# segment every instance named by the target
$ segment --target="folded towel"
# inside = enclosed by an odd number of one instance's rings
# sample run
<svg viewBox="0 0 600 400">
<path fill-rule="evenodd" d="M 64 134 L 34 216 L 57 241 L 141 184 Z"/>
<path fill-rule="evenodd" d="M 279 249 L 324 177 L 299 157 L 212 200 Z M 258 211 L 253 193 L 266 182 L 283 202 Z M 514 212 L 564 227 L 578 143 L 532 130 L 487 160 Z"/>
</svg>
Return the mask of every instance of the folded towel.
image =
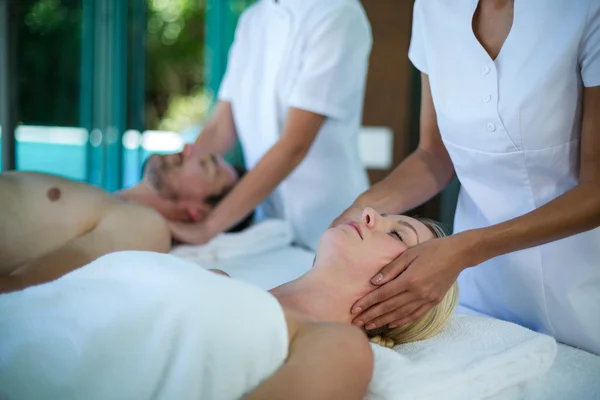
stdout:
<svg viewBox="0 0 600 400">
<path fill-rule="evenodd" d="M 431 339 L 397 346 L 392 350 L 373 345 L 375 356 L 375 371 L 369 390 L 368 399 L 402 399 L 471 400 L 482 399 L 495 395 L 509 387 L 537 378 L 546 373 L 554 361 L 557 347 L 554 339 L 511 323 L 482 317 L 456 315 L 442 332 Z"/>
<path fill-rule="evenodd" d="M 175 247 L 170 254 L 196 262 L 209 261 L 215 261 L 240 257 L 264 253 L 290 245 L 293 240 L 293 232 L 291 226 L 286 221 L 282 220 L 271 219 L 262 221 L 241 232 L 235 233 L 225 233 L 216 237 L 207 244 L 198 246 L 194 245 L 180 245 Z"/>
<path fill-rule="evenodd" d="M 99 399 L 187 399 L 228 400 L 238 399 L 278 369 L 287 357 L 288 335 L 284 314 L 277 300 L 267 292 L 252 285 L 211 273 L 190 262 L 164 254 L 137 252 L 123 252 L 108 255 L 56 281 L 19 292 L 0 295 L 0 400 L 54 399 Z"/>
<path fill-rule="evenodd" d="M 519 400 L 523 399 L 556 400 L 575 399 L 600 400 L 600 382 L 598 378 L 600 374 L 600 357 L 576 348 L 563 344 L 558 343 L 556 357 L 551 367 L 547 373 L 522 385 L 514 386 L 493 397 L 494 400 Z M 457 310 L 457 314 L 475 315 L 493 318 L 461 305 Z"/>
</svg>

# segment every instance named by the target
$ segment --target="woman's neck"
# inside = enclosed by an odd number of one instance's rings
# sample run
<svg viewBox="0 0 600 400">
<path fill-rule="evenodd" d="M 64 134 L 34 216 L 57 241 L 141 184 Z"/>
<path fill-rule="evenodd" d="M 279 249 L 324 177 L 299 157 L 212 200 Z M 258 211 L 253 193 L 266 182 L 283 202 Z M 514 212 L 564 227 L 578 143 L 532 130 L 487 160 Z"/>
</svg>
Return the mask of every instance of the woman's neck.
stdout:
<svg viewBox="0 0 600 400">
<path fill-rule="evenodd" d="M 272 289 L 270 291 L 278 300 L 282 306 L 289 309 L 305 315 L 310 319 L 320 322 L 343 322 L 350 323 L 353 318 L 350 312 L 352 304 L 375 288 L 370 283 L 362 284 L 356 284 L 356 282 L 345 282 L 337 277 L 336 269 L 320 268 L 314 268 L 306 274 L 295 280 Z"/>
</svg>

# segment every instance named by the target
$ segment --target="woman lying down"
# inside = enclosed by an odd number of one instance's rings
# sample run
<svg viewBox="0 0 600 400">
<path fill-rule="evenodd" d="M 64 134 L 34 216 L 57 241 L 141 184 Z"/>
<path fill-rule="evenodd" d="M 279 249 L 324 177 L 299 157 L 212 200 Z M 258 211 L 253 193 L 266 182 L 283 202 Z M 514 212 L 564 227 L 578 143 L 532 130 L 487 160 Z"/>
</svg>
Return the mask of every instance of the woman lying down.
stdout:
<svg viewBox="0 0 600 400">
<path fill-rule="evenodd" d="M 403 216 L 382 216 L 366 208 L 360 221 L 331 229 L 323 234 L 313 268 L 300 278 L 266 292 L 254 286 L 201 269 L 196 265 L 169 255 L 140 252 L 126 252 L 110 254 L 54 282 L 0 296 L 0 398 L 5 399 L 216 399 L 363 399 L 373 371 L 373 356 L 365 334 L 351 324 L 350 308 L 357 300 L 375 288 L 368 282 L 375 273 L 409 247 L 438 236 L 441 231 L 433 224 Z M 375 341 L 384 345 L 425 339 L 439 332 L 451 316 L 457 301 L 457 289 L 455 284 L 440 304 L 417 322 L 379 333 Z"/>
</svg>

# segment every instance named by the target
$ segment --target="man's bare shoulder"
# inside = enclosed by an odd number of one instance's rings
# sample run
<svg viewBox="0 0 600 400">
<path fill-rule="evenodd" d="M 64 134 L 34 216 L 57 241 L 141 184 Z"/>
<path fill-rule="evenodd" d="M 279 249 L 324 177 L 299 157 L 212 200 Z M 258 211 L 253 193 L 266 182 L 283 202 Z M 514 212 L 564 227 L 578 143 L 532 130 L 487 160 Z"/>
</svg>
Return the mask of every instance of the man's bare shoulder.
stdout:
<svg viewBox="0 0 600 400">
<path fill-rule="evenodd" d="M 126 202 L 118 200 L 111 204 L 105 215 L 99 225 L 99 228 L 105 229 L 109 229 L 115 233 L 115 240 L 119 240 L 132 244 L 131 250 L 146 250 L 160 252 L 168 252 L 171 247 L 171 237 L 169 228 L 166 220 L 155 210 L 147 206 L 136 203 Z"/>
<path fill-rule="evenodd" d="M 102 234 L 102 240 L 115 250 L 144 250 L 162 252 L 168 252 L 171 245 L 170 232 L 166 221 L 156 210 L 140 204 L 122 201 L 116 196 L 99 187 L 53 175 L 33 172 L 13 171 L 0 174 L 0 201 L 28 211 L 29 219 L 39 227 L 42 220 L 43 226 L 54 227 L 60 223 L 63 231 L 68 231 L 70 235 L 65 236 L 65 243 L 88 232 L 96 231 Z M 69 223 L 66 230 L 65 221 Z"/>
<path fill-rule="evenodd" d="M 99 187 L 75 180 L 64 177 L 44 173 L 23 171 L 8 171 L 0 174 L 0 189 L 11 192 L 14 198 L 30 200 L 34 199 L 39 202 L 38 207 L 46 203 L 61 204 L 68 205 L 69 208 L 80 204 L 96 208 L 104 202 L 111 202 L 114 196 Z"/>
</svg>

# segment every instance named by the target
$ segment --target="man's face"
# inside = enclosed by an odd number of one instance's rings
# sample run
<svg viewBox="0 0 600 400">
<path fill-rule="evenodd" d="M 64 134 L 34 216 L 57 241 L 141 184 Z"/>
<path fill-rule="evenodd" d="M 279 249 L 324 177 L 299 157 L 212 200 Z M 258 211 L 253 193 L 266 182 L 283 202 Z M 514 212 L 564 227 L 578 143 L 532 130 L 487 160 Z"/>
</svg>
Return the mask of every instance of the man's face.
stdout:
<svg viewBox="0 0 600 400">
<path fill-rule="evenodd" d="M 144 177 L 150 181 L 162 197 L 175 201 L 180 201 L 204 203 L 209 197 L 219 196 L 231 189 L 238 180 L 237 172 L 218 155 L 203 153 L 191 145 L 186 145 L 181 153 L 162 155 L 155 154 L 151 156 L 144 171 Z"/>
</svg>

